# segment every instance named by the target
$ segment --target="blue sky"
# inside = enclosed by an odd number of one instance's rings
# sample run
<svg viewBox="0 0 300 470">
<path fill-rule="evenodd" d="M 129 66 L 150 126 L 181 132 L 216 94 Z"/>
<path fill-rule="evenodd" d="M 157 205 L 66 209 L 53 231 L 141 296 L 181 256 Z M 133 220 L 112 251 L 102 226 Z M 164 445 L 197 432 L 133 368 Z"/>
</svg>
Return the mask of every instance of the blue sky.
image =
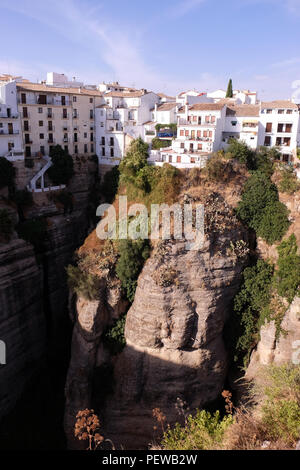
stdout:
<svg viewBox="0 0 300 470">
<path fill-rule="evenodd" d="M 0 72 L 20 74 L 34 81 L 44 79 L 48 70 L 64 73 L 89 83 L 116 80 L 124 84 L 173 94 L 178 91 L 193 88 L 203 91 L 226 87 L 229 77 L 233 79 L 234 88 L 244 88 L 257 89 L 262 99 L 287 98 L 293 94 L 292 82 L 300 79 L 300 0 L 130 0 L 0 0 L 0 18 L 1 34 L 5 41 L 1 48 L 0 61 Z"/>
</svg>

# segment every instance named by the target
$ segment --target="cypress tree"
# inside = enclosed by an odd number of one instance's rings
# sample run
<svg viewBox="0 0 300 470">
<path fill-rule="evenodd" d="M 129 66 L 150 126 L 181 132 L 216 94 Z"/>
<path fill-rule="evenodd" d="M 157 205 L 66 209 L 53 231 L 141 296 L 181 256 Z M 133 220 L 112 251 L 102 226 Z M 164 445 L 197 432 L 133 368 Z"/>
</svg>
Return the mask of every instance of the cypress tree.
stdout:
<svg viewBox="0 0 300 470">
<path fill-rule="evenodd" d="M 230 79 L 228 85 L 227 89 L 226 98 L 232 98 L 233 96 L 233 90 L 232 83 L 232 79 Z"/>
</svg>

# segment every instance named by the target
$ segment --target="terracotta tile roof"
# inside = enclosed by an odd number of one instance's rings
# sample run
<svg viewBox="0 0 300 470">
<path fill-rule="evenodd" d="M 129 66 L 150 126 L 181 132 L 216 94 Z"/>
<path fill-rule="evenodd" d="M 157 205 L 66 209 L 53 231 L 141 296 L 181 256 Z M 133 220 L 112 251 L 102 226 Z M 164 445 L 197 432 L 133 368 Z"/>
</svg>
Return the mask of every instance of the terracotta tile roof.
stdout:
<svg viewBox="0 0 300 470">
<path fill-rule="evenodd" d="M 164 103 L 158 106 L 157 111 L 168 111 L 176 107 L 177 103 L 175 102 L 172 102 L 168 103 Z"/>
<path fill-rule="evenodd" d="M 128 91 L 121 92 L 113 91 L 105 94 L 105 97 L 116 97 L 133 98 L 140 97 L 146 94 L 147 94 L 147 92 L 140 90 L 132 92 L 126 92 Z"/>
<path fill-rule="evenodd" d="M 225 105 L 222 103 L 199 103 L 192 105 L 189 109 L 193 111 L 216 111 L 220 111 Z"/>
<path fill-rule="evenodd" d="M 32 91 L 48 93 L 68 94 L 75 95 L 81 95 L 96 96 L 101 97 L 104 95 L 100 91 L 94 90 L 90 90 L 83 88 L 74 88 L 70 87 L 66 88 L 62 87 L 56 87 L 43 84 L 38 84 L 27 82 L 16 83 L 18 90 L 23 91 Z"/>
<path fill-rule="evenodd" d="M 260 106 L 258 105 L 240 104 L 242 105 L 231 105 L 227 106 L 226 115 L 226 116 L 247 117 L 258 117 L 259 115 L 260 110 Z"/>
<path fill-rule="evenodd" d="M 170 99 L 175 101 L 176 98 L 174 97 L 169 96 L 163 93 L 157 93 L 157 95 L 161 98 L 165 98 Z"/>
<path fill-rule="evenodd" d="M 274 101 L 266 102 L 262 102 L 261 104 L 261 108 L 264 109 L 298 109 L 297 105 L 294 103 L 290 101 L 286 100 L 276 100 Z"/>
</svg>

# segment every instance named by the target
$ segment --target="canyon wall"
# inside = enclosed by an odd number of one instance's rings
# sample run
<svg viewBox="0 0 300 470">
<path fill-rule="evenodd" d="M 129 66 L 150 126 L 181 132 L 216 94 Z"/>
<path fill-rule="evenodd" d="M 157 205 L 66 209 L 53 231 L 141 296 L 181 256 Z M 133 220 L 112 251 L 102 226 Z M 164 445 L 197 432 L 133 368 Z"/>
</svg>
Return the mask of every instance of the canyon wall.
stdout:
<svg viewBox="0 0 300 470">
<path fill-rule="evenodd" d="M 66 340 L 68 289 L 65 268 L 72 259 L 75 249 L 80 246 L 87 234 L 91 223 L 88 215 L 91 208 L 90 195 L 97 180 L 97 165 L 93 162 L 75 162 L 75 174 L 67 190 L 73 193 L 73 213 L 66 214 L 63 207 L 50 201 L 45 193 L 34 195 L 34 204 L 26 212 L 26 219 L 44 216 L 47 222 L 43 251 L 36 256 L 33 245 L 19 238 L 15 232 L 9 243 L 0 243 L 0 339 L 6 343 L 7 364 L 0 366 L 0 418 L 6 415 L 11 410 L 29 382 L 39 370 L 46 356 L 57 357 Z M 7 208 L 17 223 L 17 211 L 9 201 L 1 200 L 1 208 Z"/>
</svg>

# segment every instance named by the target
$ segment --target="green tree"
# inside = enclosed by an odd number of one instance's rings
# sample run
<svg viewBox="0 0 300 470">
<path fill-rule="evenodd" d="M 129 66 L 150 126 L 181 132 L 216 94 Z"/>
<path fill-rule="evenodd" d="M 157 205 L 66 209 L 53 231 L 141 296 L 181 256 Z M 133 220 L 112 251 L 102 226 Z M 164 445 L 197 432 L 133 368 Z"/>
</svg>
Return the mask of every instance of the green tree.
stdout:
<svg viewBox="0 0 300 470">
<path fill-rule="evenodd" d="M 290 224 L 288 218 L 289 212 L 287 208 L 284 204 L 279 201 L 276 201 L 268 205 L 267 205 L 263 212 L 259 225 L 257 229 L 257 235 L 267 241 L 269 245 L 281 240 L 283 236 L 286 232 Z"/>
<path fill-rule="evenodd" d="M 228 85 L 226 94 L 226 98 L 232 98 L 233 96 L 233 90 L 232 79 L 230 79 Z"/>
<path fill-rule="evenodd" d="M 299 290 L 300 282 L 300 257 L 298 253 L 298 249 L 296 237 L 293 233 L 288 239 L 283 241 L 277 249 L 279 254 L 278 265 L 278 269 L 276 273 L 276 278 L 278 291 L 279 295 L 283 296 L 291 303 Z"/>
<path fill-rule="evenodd" d="M 52 160 L 52 166 L 48 169 L 48 174 L 51 180 L 55 185 L 68 184 L 74 173 L 74 167 L 72 158 L 60 145 L 56 145 L 51 151 L 50 156 Z"/>
<path fill-rule="evenodd" d="M 140 240 L 133 241 L 131 240 L 121 240 L 118 247 L 120 256 L 116 268 L 117 277 L 122 281 L 122 285 L 126 292 L 127 297 L 130 302 L 133 302 L 137 284 L 137 280 L 145 261 L 149 257 L 150 251 L 148 240 Z"/>
</svg>

